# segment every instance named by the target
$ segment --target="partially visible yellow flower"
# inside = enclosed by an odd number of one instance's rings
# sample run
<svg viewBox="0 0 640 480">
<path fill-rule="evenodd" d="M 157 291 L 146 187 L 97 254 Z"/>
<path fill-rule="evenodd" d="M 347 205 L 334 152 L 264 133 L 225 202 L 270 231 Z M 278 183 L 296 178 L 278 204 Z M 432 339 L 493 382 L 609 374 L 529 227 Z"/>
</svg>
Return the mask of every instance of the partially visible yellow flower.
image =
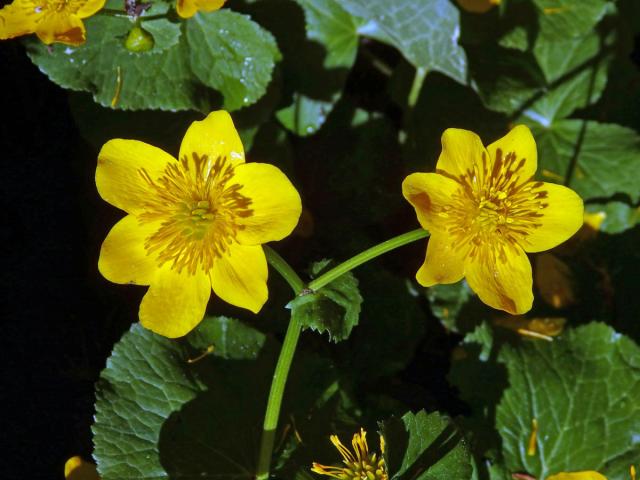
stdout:
<svg viewBox="0 0 640 480">
<path fill-rule="evenodd" d="M 79 456 L 75 456 L 70 458 L 69 458 L 65 464 L 64 474 L 66 480 L 100 480 L 95 464 L 85 461 Z"/>
<path fill-rule="evenodd" d="M 105 0 L 15 0 L 0 10 L 0 39 L 8 39 L 28 34 L 35 33 L 41 41 L 48 45 L 54 42 L 77 46 L 83 44 L 86 39 L 86 31 L 82 20 L 93 15 L 104 6 Z"/>
<path fill-rule="evenodd" d="M 536 256 L 535 284 L 543 299 L 547 303 L 558 309 L 567 307 L 575 302 L 575 296 L 573 284 L 573 276 L 570 267 L 563 261 L 555 255 L 547 253 Z"/>
<path fill-rule="evenodd" d="M 224 111 L 212 112 L 205 120 L 193 122 L 187 131 L 181 145 L 178 160 L 158 148 L 139 141 L 116 139 L 108 141 L 100 151 L 96 173 L 96 185 L 102 198 L 129 214 L 112 228 L 102 245 L 98 266 L 101 273 L 110 281 L 122 284 L 151 285 L 140 305 L 139 317 L 143 326 L 167 337 L 184 336 L 202 320 L 212 290 L 227 303 L 258 312 L 267 299 L 267 264 L 262 244 L 286 237 L 295 227 L 301 212 L 301 197 L 285 175 L 275 166 L 259 163 L 245 163 L 243 146 L 229 114 Z"/>
<path fill-rule="evenodd" d="M 485 13 L 494 7 L 500 4 L 502 0 L 456 0 L 460 7 L 465 10 L 472 13 Z"/>
<path fill-rule="evenodd" d="M 359 433 L 354 434 L 352 440 L 353 454 L 348 448 L 344 446 L 336 435 L 332 435 L 330 439 L 342 456 L 345 467 L 325 466 L 314 462 L 311 469 L 313 472 L 342 480 L 388 480 L 388 476 L 384 460 L 382 456 L 384 452 L 384 439 L 380 436 L 380 448 L 381 452 L 380 457 L 375 453 L 369 453 L 368 446 L 366 439 L 366 432 L 362 428 Z"/>
<path fill-rule="evenodd" d="M 555 337 L 559 335 L 564 331 L 564 327 L 566 323 L 566 318 L 556 317 L 541 317 L 529 318 L 522 316 L 516 316 L 511 315 L 497 318 L 492 322 L 498 326 L 512 330 L 524 336 L 550 341 Z"/>
<path fill-rule="evenodd" d="M 575 192 L 564 186 L 536 181 L 532 178 L 537 168 L 537 146 L 527 126 L 517 126 L 505 136 L 485 148 L 476 133 L 459 129 L 447 129 L 442 135 L 442 152 L 438 160 L 435 173 L 413 173 L 403 181 L 403 194 L 415 209 L 420 225 L 431 232 L 424 263 L 415 276 L 422 286 L 454 283 L 465 277 L 469 285 L 486 305 L 518 315 L 529 310 L 533 302 L 531 265 L 525 252 L 538 252 L 550 249 L 571 237 L 583 224 L 583 202 Z"/>
<path fill-rule="evenodd" d="M 224 4 L 226 0 L 177 0 L 176 9 L 178 14 L 183 18 L 189 18 L 196 14 L 198 11 L 211 12 L 220 9 Z"/>
<path fill-rule="evenodd" d="M 601 474 L 595 471 L 581 471 L 579 472 L 563 472 L 553 475 L 549 476 L 546 480 L 607 480 L 607 478 Z"/>
</svg>

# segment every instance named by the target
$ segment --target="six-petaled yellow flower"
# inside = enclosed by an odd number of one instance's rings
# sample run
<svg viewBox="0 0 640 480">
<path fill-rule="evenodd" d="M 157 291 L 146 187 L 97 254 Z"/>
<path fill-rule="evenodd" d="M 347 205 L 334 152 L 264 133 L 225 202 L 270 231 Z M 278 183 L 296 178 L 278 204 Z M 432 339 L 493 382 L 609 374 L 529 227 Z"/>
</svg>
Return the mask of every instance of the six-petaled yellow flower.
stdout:
<svg viewBox="0 0 640 480">
<path fill-rule="evenodd" d="M 189 18 L 196 14 L 198 11 L 211 12 L 220 9 L 224 4 L 226 0 L 177 0 L 176 7 L 177 13 L 183 18 Z"/>
<path fill-rule="evenodd" d="M 414 206 L 420 224 L 431 233 L 424 263 L 415 276 L 422 286 L 454 283 L 466 277 L 468 283 L 484 303 L 513 314 L 524 313 L 530 309 L 533 301 L 531 264 L 525 252 L 538 252 L 550 249 L 571 237 L 583 224 L 583 202 L 575 192 L 564 186 L 536 181 L 533 177 L 537 167 L 537 146 L 527 126 L 517 126 L 504 137 L 485 148 L 476 133 L 459 129 L 447 129 L 442 136 L 442 152 L 438 160 L 435 173 L 415 173 L 408 176 L 403 183 L 403 195 Z"/>
<path fill-rule="evenodd" d="M 205 120 L 194 122 L 187 131 L 181 145 L 178 160 L 161 150 L 140 141 L 117 139 L 106 142 L 99 155 L 95 182 L 103 199 L 130 214 L 114 226 L 102 245 L 98 269 L 110 281 L 123 284 L 151 285 L 140 305 L 139 317 L 142 325 L 166 337 L 178 337 L 186 334 L 202 320 L 212 290 L 227 303 L 258 312 L 267 299 L 267 266 L 262 244 L 284 238 L 296 226 L 301 210 L 301 201 L 298 193 L 284 174 L 271 164 L 245 163 L 243 146 L 229 114 L 223 110 L 210 114 Z"/>
<path fill-rule="evenodd" d="M 49 44 L 56 42 L 76 46 L 84 43 L 86 39 L 86 30 L 82 20 L 93 15 L 104 6 L 105 0 L 14 0 L 14 2 L 4 7 L 0 12 L 0 39 L 12 38 L 28 34 L 35 33 L 42 42 Z"/>
<path fill-rule="evenodd" d="M 381 455 L 379 456 L 375 453 L 370 453 L 366 439 L 366 432 L 362 428 L 359 433 L 354 434 L 352 440 L 353 454 L 348 448 L 344 446 L 336 435 L 331 435 L 330 440 L 339 451 L 343 458 L 344 467 L 325 466 L 314 462 L 311 469 L 313 472 L 342 480 L 388 480 L 388 476 L 384 460 L 382 456 L 384 452 L 384 439 L 380 436 L 380 445 Z"/>
</svg>

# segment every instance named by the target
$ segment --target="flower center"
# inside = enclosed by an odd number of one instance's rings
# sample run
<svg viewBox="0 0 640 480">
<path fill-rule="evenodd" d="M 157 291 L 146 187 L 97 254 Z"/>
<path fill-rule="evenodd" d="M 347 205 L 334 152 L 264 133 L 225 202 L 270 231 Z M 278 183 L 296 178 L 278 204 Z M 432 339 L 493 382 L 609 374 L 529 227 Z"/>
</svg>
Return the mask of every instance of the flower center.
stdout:
<svg viewBox="0 0 640 480">
<path fill-rule="evenodd" d="M 374 454 L 355 462 L 345 462 L 346 468 L 343 469 L 339 478 L 342 480 L 387 480 L 387 475 L 385 469 L 384 460 L 381 458 L 376 462 L 376 455 Z"/>
<path fill-rule="evenodd" d="M 498 149 L 492 166 L 483 153 L 482 164 L 475 164 L 462 175 L 454 179 L 460 184 L 459 190 L 454 194 L 451 204 L 444 208 L 438 215 L 448 219 L 448 230 L 456 247 L 468 249 L 468 255 L 474 257 L 484 244 L 500 244 L 507 247 L 517 245 L 531 232 L 541 226 L 540 219 L 543 215 L 542 211 L 549 205 L 545 201 L 549 194 L 543 189 L 543 183 L 534 181 L 530 178 L 522 178 L 522 169 L 525 164 L 525 159 L 518 160 L 515 151 L 505 155 Z"/>
<path fill-rule="evenodd" d="M 169 164 L 159 179 L 155 180 L 142 168 L 139 173 L 154 192 L 145 204 L 143 213 L 138 216 L 142 222 L 157 222 L 158 230 L 145 241 L 145 248 L 148 255 L 155 254 L 160 267 L 166 263 L 179 272 L 185 269 L 193 276 L 199 267 L 206 273 L 212 268 L 215 260 L 227 252 L 230 244 L 234 242 L 238 231 L 245 228 L 238 220 L 251 216 L 253 212 L 249 207 L 252 201 L 240 193 L 242 185 L 233 182 L 234 168 L 223 156 L 212 160 L 211 156 L 193 153 L 191 160 L 185 156 L 178 162 Z"/>
</svg>

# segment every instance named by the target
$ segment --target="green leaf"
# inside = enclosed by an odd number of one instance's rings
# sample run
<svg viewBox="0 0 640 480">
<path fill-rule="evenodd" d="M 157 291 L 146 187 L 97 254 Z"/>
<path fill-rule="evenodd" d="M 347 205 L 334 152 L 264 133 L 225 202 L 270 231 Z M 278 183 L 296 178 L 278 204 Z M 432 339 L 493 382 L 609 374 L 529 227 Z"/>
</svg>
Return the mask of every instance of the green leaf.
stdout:
<svg viewBox="0 0 640 480">
<path fill-rule="evenodd" d="M 226 9 L 207 14 L 199 13 L 187 22 L 186 34 L 190 47 L 190 62 L 193 72 L 202 83 L 221 92 L 224 97 L 223 107 L 228 110 L 235 110 L 254 103 L 265 94 L 276 62 L 280 59 L 280 53 L 272 35 L 246 16 Z"/>
<path fill-rule="evenodd" d="M 627 480 L 629 466 L 636 461 L 640 453 L 640 404 L 636 401 L 640 396 L 640 349 L 631 340 L 602 324 L 590 324 L 568 332 L 553 342 L 524 342 L 518 348 L 504 347 L 499 359 L 507 365 L 509 386 L 497 407 L 496 426 L 502 437 L 503 453 L 508 470 L 512 472 L 527 472 L 537 478 L 543 478 L 562 471 L 597 470 L 611 480 Z M 531 431 L 531 422 L 534 417 L 538 421 L 537 454 L 533 456 L 526 455 L 526 447 Z"/>
<path fill-rule="evenodd" d="M 595 31 L 583 37 L 577 38 L 565 38 L 555 41 L 537 41 L 533 52 L 546 80 L 545 89 L 541 98 L 534 102 L 532 106 L 524 111 L 523 115 L 528 117 L 545 126 L 549 125 L 555 120 L 569 116 L 576 109 L 583 108 L 596 102 L 600 97 L 606 85 L 608 69 L 612 56 L 610 51 L 603 44 L 603 40 Z"/>
<path fill-rule="evenodd" d="M 400 419 L 392 418 L 380 423 L 381 432 L 385 440 L 385 451 L 384 456 L 390 479 L 395 480 L 466 480 L 470 478 L 472 473 L 471 459 L 465 441 L 455 425 L 446 417 L 437 412 L 427 414 L 424 410 L 414 414 L 409 412 Z"/>
<path fill-rule="evenodd" d="M 264 345 L 266 338 L 264 334 L 246 325 L 240 321 L 229 317 L 220 316 L 216 317 L 205 317 L 199 326 L 189 337 L 190 344 L 195 348 L 206 349 L 213 346 L 213 355 L 228 359 L 253 359 L 257 358 Z"/>
<path fill-rule="evenodd" d="M 361 35 L 368 36 L 389 44 L 400 50 L 407 60 L 416 67 L 438 71 L 463 84 L 467 84 L 467 65 L 466 54 L 458 42 L 460 34 L 460 13 L 450 0 L 398 0 L 391 2 L 384 0 L 342 0 L 343 7 L 353 15 L 362 18 L 365 23 L 358 29 Z"/>
<path fill-rule="evenodd" d="M 607 0 L 533 0 L 533 2 L 538 9 L 539 13 L 538 18 L 541 37 L 559 38 L 576 37 L 586 34 L 600 21 L 607 11 Z"/>
<path fill-rule="evenodd" d="M 327 332 L 332 342 L 339 342 L 348 338 L 352 330 L 358 323 L 362 299 L 358 289 L 358 282 L 351 272 L 347 272 L 316 292 L 306 294 L 295 298 L 289 305 L 292 311 L 292 317 L 296 317 L 303 327 L 322 333 Z M 317 277 L 329 264 L 331 260 L 322 260 L 311 265 L 310 272 L 312 278 Z"/>
<path fill-rule="evenodd" d="M 585 205 L 586 212 L 604 214 L 604 219 L 598 230 L 610 234 L 618 234 L 632 228 L 640 222 L 640 207 L 636 206 L 630 206 L 629 204 L 618 201 L 612 201 L 605 203 L 593 203 Z"/>
<path fill-rule="evenodd" d="M 297 41 L 287 32 L 286 41 L 289 50 L 285 56 L 286 77 L 290 82 L 289 87 L 293 89 L 291 102 L 277 112 L 277 117 L 284 127 L 300 136 L 314 134 L 324 123 L 336 102 L 340 99 L 347 76 L 355 61 L 358 47 L 357 23 L 355 18 L 348 14 L 337 0 L 296 0 L 297 4 L 303 9 L 306 28 L 304 38 Z"/>
<path fill-rule="evenodd" d="M 174 23 L 166 19 L 144 20 L 144 29 L 153 35 L 155 46 L 147 52 L 132 53 L 125 48 L 124 42 L 133 24 L 128 18 L 97 15 L 86 20 L 88 41 L 78 48 L 58 44 L 48 47 L 32 37 L 25 41 L 28 54 L 34 63 L 53 81 L 64 88 L 92 93 L 94 100 L 102 106 L 127 110 L 151 109 L 170 110 L 196 110 L 208 112 L 221 103 L 219 95 L 208 87 L 216 88 L 224 97 L 225 108 L 232 110 L 253 103 L 265 92 L 275 63 L 280 57 L 272 36 L 245 16 L 225 10 L 199 15 L 185 22 Z M 170 8 L 168 3 L 155 2 L 147 15 L 163 14 Z M 122 4 L 112 0 L 109 7 L 120 8 Z M 181 34 L 186 25 L 187 34 Z M 217 43 L 208 43 L 213 39 L 217 39 Z"/>
<path fill-rule="evenodd" d="M 259 432 L 255 427 L 260 422 L 266 400 L 266 394 L 275 355 L 273 346 L 260 352 L 260 358 L 254 361 L 226 361 L 209 354 L 192 363 L 188 360 L 201 356 L 204 344 L 212 344 L 228 356 L 246 358 L 255 355 L 260 335 L 234 320 L 209 318 L 183 341 L 173 341 L 157 335 L 136 324 L 123 337 L 114 349 L 96 387 L 96 414 L 93 429 L 96 461 L 103 480 L 179 478 L 205 474 L 215 474 L 225 478 L 251 478 Z M 249 341 L 247 348 L 251 355 L 243 355 L 240 346 L 245 339 Z M 222 325 L 227 325 L 227 331 L 223 332 Z"/>
<path fill-rule="evenodd" d="M 538 156 L 539 160 L 538 175 L 541 180 L 561 181 L 567 176 L 575 155 L 575 164 L 569 186 L 573 189 L 585 200 L 595 198 L 608 198 L 617 193 L 628 195 L 633 203 L 640 199 L 640 184 L 637 180 L 637 174 L 640 170 L 640 137 L 634 130 L 613 124 L 602 124 L 594 121 L 572 120 L 561 120 L 553 123 L 548 129 L 535 124 L 531 125 L 538 147 Z"/>
</svg>

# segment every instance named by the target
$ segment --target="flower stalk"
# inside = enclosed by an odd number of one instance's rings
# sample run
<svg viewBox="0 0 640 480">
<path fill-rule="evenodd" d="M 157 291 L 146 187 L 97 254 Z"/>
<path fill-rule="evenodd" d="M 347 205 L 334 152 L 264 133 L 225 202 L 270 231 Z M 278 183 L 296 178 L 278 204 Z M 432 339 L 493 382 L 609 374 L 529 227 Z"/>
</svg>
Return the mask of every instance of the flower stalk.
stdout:
<svg viewBox="0 0 640 480">
<path fill-rule="evenodd" d="M 290 320 L 279 357 L 275 369 L 268 399 L 260 445 L 257 467 L 256 480 L 267 480 L 269 475 L 274 441 L 285 387 L 302 328 L 298 318 L 293 315 Z M 416 229 L 383 242 L 358 254 L 335 267 L 308 284 L 309 291 L 315 291 L 327 285 L 337 278 L 368 261 L 394 249 L 427 237 L 429 233 L 423 229 Z M 305 288 L 304 283 L 297 274 L 283 258 L 270 247 L 264 246 L 267 261 L 283 278 L 290 286 L 296 295 L 304 294 Z"/>
</svg>

